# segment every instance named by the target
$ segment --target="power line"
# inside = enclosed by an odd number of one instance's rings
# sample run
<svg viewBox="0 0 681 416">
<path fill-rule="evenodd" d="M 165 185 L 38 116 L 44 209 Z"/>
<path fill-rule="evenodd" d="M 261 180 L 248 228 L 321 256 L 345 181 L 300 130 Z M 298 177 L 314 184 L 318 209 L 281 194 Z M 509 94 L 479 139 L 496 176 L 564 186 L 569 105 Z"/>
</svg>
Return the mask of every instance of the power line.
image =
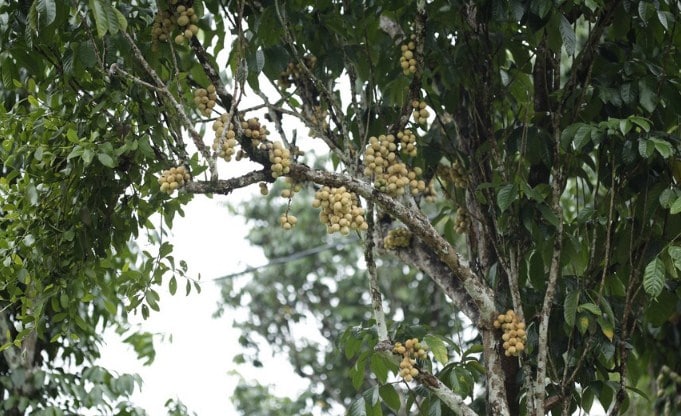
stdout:
<svg viewBox="0 0 681 416">
<path fill-rule="evenodd" d="M 258 266 L 249 267 L 239 272 L 228 274 L 211 280 L 215 282 L 229 279 L 259 270 L 265 268 L 294 261 L 317 254 L 324 251 L 332 250 L 340 250 L 342 248 L 358 241 L 357 239 L 352 239 L 341 242 L 330 243 L 305 250 L 285 256 L 272 259 L 266 264 Z"/>
</svg>

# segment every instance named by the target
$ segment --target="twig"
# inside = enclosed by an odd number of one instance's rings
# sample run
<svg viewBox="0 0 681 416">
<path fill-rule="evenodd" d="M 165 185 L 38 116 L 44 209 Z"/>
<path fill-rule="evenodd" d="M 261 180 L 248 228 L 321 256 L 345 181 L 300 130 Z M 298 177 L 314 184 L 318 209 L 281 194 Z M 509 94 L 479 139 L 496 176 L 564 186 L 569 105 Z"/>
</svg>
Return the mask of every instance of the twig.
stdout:
<svg viewBox="0 0 681 416">
<path fill-rule="evenodd" d="M 185 128 L 190 134 L 196 147 L 202 155 L 208 162 L 212 176 L 215 176 L 216 167 L 215 162 L 211 157 L 209 148 L 203 142 L 201 135 L 194 129 L 193 124 L 187 115 L 182 105 L 176 99 L 156 72 L 148 63 L 134 41 L 127 32 L 121 32 L 126 39 L 132 50 L 135 57 L 140 63 L 149 76 L 153 79 L 158 91 L 163 94 L 166 98 L 173 106 L 179 115 L 182 123 Z M 110 71 L 118 69 L 117 66 L 112 65 Z"/>
</svg>

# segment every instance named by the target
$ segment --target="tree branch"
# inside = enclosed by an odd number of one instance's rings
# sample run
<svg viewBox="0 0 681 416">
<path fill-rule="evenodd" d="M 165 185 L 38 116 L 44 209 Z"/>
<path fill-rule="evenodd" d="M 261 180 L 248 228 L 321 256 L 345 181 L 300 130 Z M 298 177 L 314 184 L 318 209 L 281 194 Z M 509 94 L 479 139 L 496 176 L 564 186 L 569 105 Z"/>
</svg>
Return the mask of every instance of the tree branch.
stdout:
<svg viewBox="0 0 681 416">
<path fill-rule="evenodd" d="M 373 237 L 374 231 L 374 207 L 373 202 L 369 199 L 367 210 L 367 216 L 366 220 L 368 225 L 367 236 L 365 239 L 365 248 L 364 252 L 366 264 L 370 279 L 370 294 L 372 302 L 372 307 L 376 323 L 378 339 L 378 343 L 382 343 L 389 342 L 388 332 L 382 302 L 383 304 L 382 296 L 378 282 L 378 275 L 374 257 L 374 249 L 375 245 Z"/>
<path fill-rule="evenodd" d="M 202 136 L 195 130 L 193 124 L 184 110 L 184 107 L 179 103 L 153 68 L 151 67 L 134 41 L 127 32 L 121 32 L 126 39 L 132 50 L 135 57 L 147 73 L 153 80 L 158 90 L 168 99 L 175 109 L 180 117 L 182 123 L 189 133 L 192 138 L 195 145 L 204 158 L 208 161 L 212 177 L 216 177 L 216 167 L 215 160 L 211 158 L 210 151 L 208 147 L 203 142 Z M 110 67 L 110 72 L 115 73 L 119 69 L 115 64 Z"/>
<path fill-rule="evenodd" d="M 264 170 L 254 171 L 242 176 L 226 180 L 210 181 L 191 181 L 182 189 L 188 193 L 199 194 L 219 194 L 226 195 L 230 194 L 233 190 L 241 188 L 263 181 L 267 181 L 271 176 L 268 171 Z"/>
<path fill-rule="evenodd" d="M 461 284 L 460 280 L 455 279 L 450 269 L 435 255 L 431 249 L 427 246 L 418 238 L 412 238 L 412 243 L 408 248 L 402 249 L 397 249 L 392 252 L 402 261 L 406 264 L 419 269 L 433 280 L 433 281 L 453 303 L 455 307 L 465 315 L 473 322 L 479 322 L 480 312 L 472 298 L 464 289 Z"/>
<path fill-rule="evenodd" d="M 477 413 L 470 408 L 459 395 L 455 394 L 452 390 L 431 374 L 421 370 L 415 379 L 425 386 L 434 394 L 439 398 L 441 402 L 449 408 L 454 411 L 455 414 L 465 416 L 477 416 Z"/>
<path fill-rule="evenodd" d="M 549 319 L 555 294 L 558 278 L 561 273 L 560 262 L 562 249 L 563 221 L 562 209 L 560 203 L 560 198 L 562 191 L 562 174 L 559 168 L 558 151 L 559 144 L 558 139 L 560 134 L 557 128 L 554 132 L 556 142 L 554 153 L 554 165 L 552 168 L 552 179 L 551 183 L 552 189 L 552 212 L 559 218 L 555 238 L 553 244 L 553 251 L 549 274 L 549 279 L 542 306 L 540 317 L 538 340 L 537 367 L 534 391 L 534 407 L 536 416 L 544 416 L 545 403 L 544 402 L 546 390 L 545 382 L 548 350 L 548 335 Z M 528 406 L 531 405 L 529 399 Z"/>
<path fill-rule="evenodd" d="M 418 236 L 451 271 L 454 276 L 461 281 L 463 287 L 475 304 L 480 313 L 482 320 L 477 322 L 480 326 L 491 326 L 493 320 L 496 316 L 496 311 L 493 292 L 485 283 L 483 279 L 475 273 L 452 245 L 442 237 L 432 225 L 429 220 L 420 210 L 412 209 L 386 194 L 382 193 L 369 184 L 354 178 L 345 175 L 322 171 L 313 170 L 307 166 L 298 164 L 291 166 L 290 176 L 299 181 L 308 181 L 328 186 L 337 187 L 343 186 L 366 199 L 371 199 L 386 212 L 398 219 L 407 226 L 414 235 Z"/>
</svg>

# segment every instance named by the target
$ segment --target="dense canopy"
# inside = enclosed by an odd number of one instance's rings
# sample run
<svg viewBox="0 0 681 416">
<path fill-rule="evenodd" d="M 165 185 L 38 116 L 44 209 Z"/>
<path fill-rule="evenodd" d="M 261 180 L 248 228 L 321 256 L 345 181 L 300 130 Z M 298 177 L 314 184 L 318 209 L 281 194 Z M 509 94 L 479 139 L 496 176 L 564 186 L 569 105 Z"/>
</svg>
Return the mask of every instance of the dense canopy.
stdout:
<svg viewBox="0 0 681 416">
<path fill-rule="evenodd" d="M 251 319 L 237 323 L 243 332 L 238 362 L 259 365 L 257 342 L 267 341 L 289 357 L 297 373 L 310 381 L 310 390 L 299 398 L 275 399 L 263 385 L 244 383 L 233 396 L 243 414 L 421 414 L 568 415 L 599 402 L 611 414 L 678 414 L 681 383 L 681 241 L 681 136 L 681 5 L 676 1 L 584 0 L 247 1 L 189 0 L 87 1 L 24 0 L 0 3 L 0 257 L 0 407 L 2 414 L 75 414 L 88 410 L 109 414 L 144 414 L 128 400 L 140 378 L 96 366 L 104 328 L 128 332 L 127 314 L 158 311 L 159 286 L 187 293 L 200 288 L 186 262 L 174 258 L 166 232 L 195 194 L 224 195 L 250 185 L 267 195 L 235 210 L 253 220 L 250 243 L 262 246 L 273 267 L 224 279 L 225 310 L 248 308 Z M 317 324 L 328 343 L 305 342 L 292 337 L 291 324 Z M 154 360 L 150 334 L 129 332 L 125 336 L 141 358 Z M 186 414 L 182 403 L 168 402 L 169 413 Z M 137 241 L 150 241 L 156 249 L 141 250 Z"/>
</svg>

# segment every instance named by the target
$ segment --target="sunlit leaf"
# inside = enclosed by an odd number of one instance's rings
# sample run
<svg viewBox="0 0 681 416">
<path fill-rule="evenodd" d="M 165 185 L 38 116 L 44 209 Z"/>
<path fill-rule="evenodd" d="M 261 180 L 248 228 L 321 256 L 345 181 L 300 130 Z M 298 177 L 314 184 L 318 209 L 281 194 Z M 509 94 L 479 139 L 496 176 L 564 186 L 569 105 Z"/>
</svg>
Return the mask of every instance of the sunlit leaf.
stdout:
<svg viewBox="0 0 681 416">
<path fill-rule="evenodd" d="M 445 344 L 441 338 L 437 336 L 428 334 L 429 335 L 424 336 L 423 341 L 427 344 L 429 349 L 433 354 L 434 358 L 440 363 L 445 364 L 449 361 L 447 349 Z"/>
</svg>

